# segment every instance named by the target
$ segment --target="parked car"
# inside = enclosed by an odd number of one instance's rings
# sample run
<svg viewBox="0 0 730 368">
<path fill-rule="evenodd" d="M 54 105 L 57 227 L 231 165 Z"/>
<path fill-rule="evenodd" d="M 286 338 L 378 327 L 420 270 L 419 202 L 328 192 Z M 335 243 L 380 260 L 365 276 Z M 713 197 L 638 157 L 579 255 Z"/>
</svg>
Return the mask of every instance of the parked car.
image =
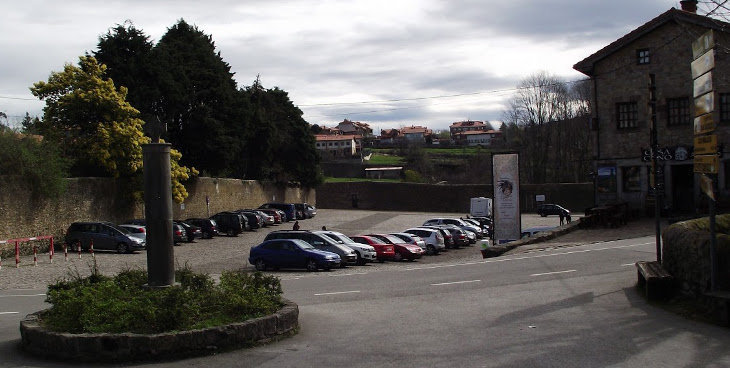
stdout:
<svg viewBox="0 0 730 368">
<path fill-rule="evenodd" d="M 337 267 L 341 265 L 341 260 L 338 254 L 317 249 L 310 244 L 300 239 L 274 239 L 267 240 L 251 249 L 248 261 L 250 264 L 254 265 L 257 270 L 264 271 L 271 267 L 272 269 L 287 268 L 305 268 L 309 271 L 316 271 L 319 269 L 329 270 L 333 267 Z"/>
<path fill-rule="evenodd" d="M 250 211 L 255 213 L 256 214 L 261 218 L 263 227 L 270 226 L 275 224 L 275 220 L 273 216 L 261 210 L 255 209 L 248 209 L 245 211 Z"/>
<path fill-rule="evenodd" d="M 316 208 L 313 206 L 307 203 L 304 203 L 305 211 L 305 213 L 308 218 L 312 218 L 316 216 L 317 212 Z"/>
<path fill-rule="evenodd" d="M 262 217 L 256 213 L 252 211 L 246 210 L 238 210 L 234 212 L 242 216 L 246 219 L 246 226 L 245 230 L 250 231 L 264 227 L 264 223 Z"/>
<path fill-rule="evenodd" d="M 184 221 L 176 220 L 174 220 L 174 222 L 180 224 L 185 230 L 187 237 L 187 241 L 189 242 L 193 242 L 195 238 L 201 238 L 202 236 L 202 232 L 200 227 L 190 224 Z"/>
<path fill-rule="evenodd" d="M 436 230 L 440 232 L 443 238 L 445 248 L 453 248 L 455 243 L 453 237 L 453 236 L 449 230 L 441 226 L 437 225 L 426 225 L 424 226 L 419 226 L 422 228 L 428 228 Z"/>
<path fill-rule="evenodd" d="M 280 224 L 283 222 L 282 219 L 282 215 L 286 216 L 282 211 L 274 209 L 258 209 L 258 211 L 260 211 L 272 217 L 273 220 L 273 224 Z"/>
<path fill-rule="evenodd" d="M 109 222 L 74 222 L 69 226 L 64 239 L 66 243 L 72 247 L 80 246 L 82 250 L 88 250 L 93 242 L 94 250 L 115 250 L 119 253 L 129 253 L 138 250 L 145 250 L 146 242 L 134 236 L 127 230 Z"/>
<path fill-rule="evenodd" d="M 210 217 L 212 219 L 216 222 L 218 231 L 221 233 L 225 233 L 229 236 L 237 236 L 247 227 L 244 221 L 244 217 L 237 213 L 231 212 L 220 212 Z"/>
<path fill-rule="evenodd" d="M 395 251 L 393 245 L 385 242 L 379 239 L 370 236 L 360 235 L 349 237 L 354 241 L 358 243 L 370 245 L 375 249 L 376 253 L 376 257 L 378 261 L 382 263 L 386 260 L 393 260 L 395 257 Z"/>
<path fill-rule="evenodd" d="M 560 215 L 561 213 L 566 214 L 570 214 L 570 211 L 557 204 L 539 204 L 536 213 L 542 217 L 545 217 L 549 215 Z"/>
<path fill-rule="evenodd" d="M 322 231 L 314 231 L 315 233 L 324 235 L 329 237 L 340 244 L 342 244 L 352 249 L 356 252 L 358 266 L 370 262 L 374 262 L 377 258 L 377 254 L 374 247 L 368 245 L 355 242 L 355 241 L 343 234 L 335 231 L 328 231 L 324 230 Z"/>
<path fill-rule="evenodd" d="M 127 230 L 130 234 L 130 235 L 135 237 L 141 239 L 146 242 L 146 231 L 145 226 L 141 225 L 129 224 L 120 224 L 118 226 Z"/>
<path fill-rule="evenodd" d="M 480 239 L 484 236 L 483 231 L 481 227 L 466 223 L 462 219 L 456 218 L 433 218 L 425 221 L 423 225 L 455 225 L 465 230 L 475 233 L 477 238 Z"/>
<path fill-rule="evenodd" d="M 354 250 L 342 244 L 339 244 L 327 236 L 307 230 L 279 230 L 268 233 L 264 240 L 279 239 L 298 239 L 303 240 L 320 250 L 336 253 L 340 256 L 341 262 L 341 267 L 345 267 L 347 265 L 353 265 L 357 264 L 357 256 Z"/>
<path fill-rule="evenodd" d="M 427 247 L 425 241 L 417 235 L 406 233 L 400 232 L 402 233 L 392 233 L 390 234 L 398 237 L 407 243 L 416 245 L 423 249 L 425 253 L 427 251 Z"/>
<path fill-rule="evenodd" d="M 443 235 L 439 230 L 428 228 L 422 228 L 418 227 L 416 228 L 410 228 L 403 231 L 404 233 L 413 234 L 418 236 L 423 239 L 426 244 L 427 254 L 435 255 L 446 248 Z"/>
<path fill-rule="evenodd" d="M 295 203 L 292 205 L 294 205 L 296 213 L 296 219 L 299 220 L 305 219 L 309 218 L 306 215 L 306 210 L 304 206 L 304 203 Z"/>
<path fill-rule="evenodd" d="M 214 219 L 198 218 L 187 218 L 184 222 L 201 228 L 202 238 L 206 238 L 210 239 L 217 235 L 218 235 L 217 224 Z"/>
<path fill-rule="evenodd" d="M 258 208 L 269 208 L 278 209 L 284 211 L 287 217 L 287 221 L 291 221 L 296 220 L 300 217 L 297 216 L 297 211 L 293 203 L 270 202 L 263 204 Z"/>
<path fill-rule="evenodd" d="M 467 218 L 462 220 L 473 225 L 481 228 L 484 235 L 488 237 L 492 237 L 492 231 L 491 220 L 486 220 L 488 219 L 483 217 L 484 221 L 482 221 L 476 218 Z"/>
<path fill-rule="evenodd" d="M 412 261 L 421 258 L 424 252 L 419 246 L 407 243 L 398 237 L 390 234 L 369 234 L 367 235 L 376 238 L 393 245 L 395 253 L 394 258 L 395 261 L 400 261 L 404 260 Z"/>
<path fill-rule="evenodd" d="M 188 240 L 187 234 L 185 228 L 181 225 L 179 223 L 173 222 L 172 226 L 173 226 L 172 232 L 173 234 L 173 242 L 175 246 L 179 243 L 183 242 L 187 242 Z"/>
</svg>

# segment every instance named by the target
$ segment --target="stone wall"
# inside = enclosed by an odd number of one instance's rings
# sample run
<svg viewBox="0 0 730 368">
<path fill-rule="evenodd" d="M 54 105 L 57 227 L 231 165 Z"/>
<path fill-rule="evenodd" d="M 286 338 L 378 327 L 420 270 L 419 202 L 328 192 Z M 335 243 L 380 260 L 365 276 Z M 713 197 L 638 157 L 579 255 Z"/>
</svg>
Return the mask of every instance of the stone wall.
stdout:
<svg viewBox="0 0 730 368">
<path fill-rule="evenodd" d="M 674 278 L 684 293 L 697 297 L 708 291 L 710 286 L 710 244 L 709 221 L 708 217 L 676 223 L 668 227 L 662 234 L 663 243 L 662 260 L 662 265 Z M 729 229 L 724 224 L 730 223 L 730 215 L 719 215 L 717 219 L 717 248 L 718 290 L 730 291 L 730 237 L 727 233 Z"/>
<path fill-rule="evenodd" d="M 353 196 L 357 197 L 357 205 L 359 209 L 400 211 L 457 212 L 468 213 L 470 205 L 470 197 L 493 197 L 493 186 L 488 184 L 478 185 L 438 185 L 411 183 L 359 182 L 347 182 L 345 183 L 327 183 L 319 187 L 317 191 L 317 206 L 321 208 L 331 208 L 342 209 L 353 208 Z M 576 184 L 557 184 L 521 185 L 521 207 L 523 212 L 534 212 L 536 208 L 535 194 L 545 195 L 546 202 L 559 204 L 573 211 L 582 212 L 587 208 L 593 206 L 593 183 L 580 183 Z"/>
<path fill-rule="evenodd" d="M 54 235 L 59 239 L 71 223 L 77 221 L 107 221 L 119 223 L 128 219 L 144 217 L 144 206 L 132 200 L 127 185 L 120 181 L 109 178 L 67 178 L 67 191 L 61 198 L 53 200 L 33 197 L 21 178 L 10 176 L 0 176 L 0 240 L 46 235 Z M 307 202 L 316 205 L 316 193 L 314 189 L 283 187 L 260 182 L 234 179 L 196 178 L 185 185 L 190 195 L 183 204 L 173 203 L 173 218 L 207 217 L 220 211 L 256 207 L 268 201 L 297 202 Z"/>
</svg>

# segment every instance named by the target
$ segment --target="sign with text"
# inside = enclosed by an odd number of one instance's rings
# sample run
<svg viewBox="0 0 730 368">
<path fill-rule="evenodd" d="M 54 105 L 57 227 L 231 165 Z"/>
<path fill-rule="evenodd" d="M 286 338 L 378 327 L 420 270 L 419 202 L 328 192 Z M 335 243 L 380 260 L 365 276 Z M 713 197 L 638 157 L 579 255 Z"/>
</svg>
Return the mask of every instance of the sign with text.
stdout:
<svg viewBox="0 0 730 368">
<path fill-rule="evenodd" d="M 693 59 L 696 59 L 715 47 L 715 44 L 713 30 L 709 30 L 693 42 L 692 43 Z"/>
<path fill-rule="evenodd" d="M 719 157 L 716 154 L 712 155 L 694 155 L 694 172 L 698 173 L 713 174 L 717 174 L 719 166 Z"/>
<path fill-rule="evenodd" d="M 698 116 L 710 113 L 714 111 L 714 92 L 709 93 L 705 94 L 694 99 L 695 112 L 695 116 Z"/>
<path fill-rule="evenodd" d="M 692 78 L 694 79 L 706 73 L 711 70 L 715 68 L 715 50 L 710 50 L 704 54 L 699 58 L 695 60 L 691 63 Z"/>
<path fill-rule="evenodd" d="M 710 135 L 696 136 L 694 139 L 694 151 L 695 155 L 717 154 L 717 135 L 712 134 Z"/>
<path fill-rule="evenodd" d="M 520 191 L 519 168 L 519 155 L 515 153 L 510 154 L 497 154 L 493 155 L 493 172 L 494 202 L 494 235 L 495 243 L 498 244 L 520 239 L 521 235 Z"/>
<path fill-rule="evenodd" d="M 694 133 L 695 135 L 708 133 L 714 131 L 716 125 L 711 113 L 694 118 Z"/>
<path fill-rule="evenodd" d="M 711 71 L 707 73 L 700 76 L 694 80 L 694 84 L 693 88 L 694 92 L 693 97 L 697 97 L 712 91 L 713 89 L 712 80 L 712 76 L 713 72 Z"/>
</svg>

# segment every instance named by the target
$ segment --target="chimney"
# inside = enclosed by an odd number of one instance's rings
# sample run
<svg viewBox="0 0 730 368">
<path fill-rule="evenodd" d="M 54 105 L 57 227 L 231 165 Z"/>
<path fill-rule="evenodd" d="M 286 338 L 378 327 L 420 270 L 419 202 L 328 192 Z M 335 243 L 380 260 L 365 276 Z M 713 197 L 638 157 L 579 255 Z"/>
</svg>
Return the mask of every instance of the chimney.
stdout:
<svg viewBox="0 0 730 368">
<path fill-rule="evenodd" d="M 696 0 L 684 0 L 680 1 L 681 6 L 681 10 L 691 13 L 696 14 L 697 12 L 697 7 L 698 1 Z"/>
</svg>

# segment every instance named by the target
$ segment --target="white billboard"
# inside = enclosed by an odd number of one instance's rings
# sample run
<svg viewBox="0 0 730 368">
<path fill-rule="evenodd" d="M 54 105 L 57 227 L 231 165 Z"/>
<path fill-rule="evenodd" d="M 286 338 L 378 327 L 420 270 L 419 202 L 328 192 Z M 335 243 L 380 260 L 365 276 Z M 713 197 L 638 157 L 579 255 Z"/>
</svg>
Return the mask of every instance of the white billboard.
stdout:
<svg viewBox="0 0 730 368">
<path fill-rule="evenodd" d="M 519 162 L 519 156 L 517 153 L 493 155 L 494 218 L 494 237 L 496 245 L 514 240 L 520 239 L 521 229 L 520 199 Z"/>
</svg>

